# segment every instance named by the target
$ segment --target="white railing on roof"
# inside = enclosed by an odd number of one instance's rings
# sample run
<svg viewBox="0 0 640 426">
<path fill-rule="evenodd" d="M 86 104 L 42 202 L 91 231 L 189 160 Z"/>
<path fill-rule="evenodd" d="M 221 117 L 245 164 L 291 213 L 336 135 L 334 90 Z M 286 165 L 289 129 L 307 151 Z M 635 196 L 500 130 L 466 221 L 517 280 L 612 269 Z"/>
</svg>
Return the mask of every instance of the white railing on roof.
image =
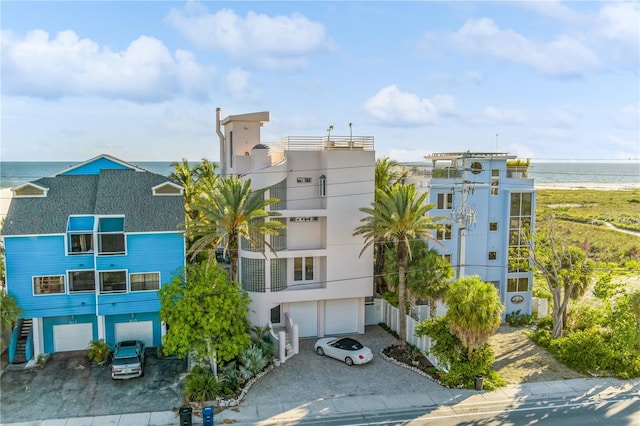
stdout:
<svg viewBox="0 0 640 426">
<path fill-rule="evenodd" d="M 331 136 L 330 138 L 325 136 L 321 137 L 315 136 L 290 136 L 279 139 L 281 141 L 269 143 L 269 145 L 272 149 L 284 151 L 313 151 L 339 149 L 342 150 L 364 150 L 369 151 L 374 149 L 374 136 Z"/>
</svg>

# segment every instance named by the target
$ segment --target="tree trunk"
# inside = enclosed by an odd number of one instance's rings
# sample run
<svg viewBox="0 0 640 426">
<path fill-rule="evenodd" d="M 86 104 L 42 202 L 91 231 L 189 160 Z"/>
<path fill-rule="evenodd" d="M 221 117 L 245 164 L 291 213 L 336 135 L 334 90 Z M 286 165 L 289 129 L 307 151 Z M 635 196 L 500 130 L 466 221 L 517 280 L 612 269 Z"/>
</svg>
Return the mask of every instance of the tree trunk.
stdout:
<svg viewBox="0 0 640 426">
<path fill-rule="evenodd" d="M 563 327 L 564 327 L 563 318 L 561 307 L 561 289 L 558 285 L 557 287 L 551 289 L 553 298 L 553 307 L 552 311 L 553 323 L 552 337 L 555 339 L 561 336 Z"/>
<path fill-rule="evenodd" d="M 405 245 L 404 241 L 400 241 L 398 245 L 398 270 L 399 274 L 398 279 L 398 291 L 399 325 L 398 336 L 399 334 L 399 341 L 401 348 L 406 348 L 406 270 L 407 258 Z"/>
<path fill-rule="evenodd" d="M 435 298 L 429 298 L 429 310 L 430 318 L 434 318 L 436 317 L 437 307 L 436 302 L 437 302 Z"/>
</svg>

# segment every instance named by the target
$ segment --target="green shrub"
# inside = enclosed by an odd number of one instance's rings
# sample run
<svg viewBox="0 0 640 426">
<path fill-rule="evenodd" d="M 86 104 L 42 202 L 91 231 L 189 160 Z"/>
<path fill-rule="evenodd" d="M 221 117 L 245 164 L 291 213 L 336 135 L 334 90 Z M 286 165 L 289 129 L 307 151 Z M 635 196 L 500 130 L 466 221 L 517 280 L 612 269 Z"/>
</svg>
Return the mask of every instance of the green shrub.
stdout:
<svg viewBox="0 0 640 426">
<path fill-rule="evenodd" d="M 538 320 L 536 324 L 538 330 L 539 329 L 552 330 L 553 326 L 553 319 L 551 316 L 547 316 L 539 319 Z"/>
<path fill-rule="evenodd" d="M 600 374 L 612 371 L 612 362 L 614 354 L 611 348 L 605 340 L 602 334 L 595 330 L 586 330 L 574 332 L 565 337 L 554 340 L 551 344 L 554 353 L 561 362 L 574 369 L 585 374 L 594 373 Z"/>
<path fill-rule="evenodd" d="M 262 351 L 262 349 L 256 345 L 252 345 L 240 353 L 238 358 L 241 365 L 239 369 L 240 373 L 245 380 L 247 380 L 255 376 L 264 369 L 269 364 L 271 357 L 267 358 Z"/>
<path fill-rule="evenodd" d="M 198 366 L 193 368 L 191 372 L 185 377 L 185 397 L 188 401 L 192 401 L 201 403 L 214 400 L 222 394 L 222 382 L 218 379 L 216 379 L 210 370 Z"/>
<path fill-rule="evenodd" d="M 600 324 L 601 324 L 605 316 L 605 311 L 599 304 L 582 302 L 572 307 L 568 315 L 567 324 L 565 324 L 566 329 L 573 331 L 581 331 L 595 328 Z"/>
<path fill-rule="evenodd" d="M 530 339 L 540 346 L 545 348 L 550 349 L 550 345 L 553 340 L 552 335 L 550 330 L 545 328 L 538 328 L 537 330 L 533 331 L 527 333 Z"/>
<path fill-rule="evenodd" d="M 528 314 L 521 314 L 521 310 L 517 310 L 506 315 L 506 322 L 513 327 L 517 327 L 532 324 L 534 319 L 532 315 Z"/>
</svg>

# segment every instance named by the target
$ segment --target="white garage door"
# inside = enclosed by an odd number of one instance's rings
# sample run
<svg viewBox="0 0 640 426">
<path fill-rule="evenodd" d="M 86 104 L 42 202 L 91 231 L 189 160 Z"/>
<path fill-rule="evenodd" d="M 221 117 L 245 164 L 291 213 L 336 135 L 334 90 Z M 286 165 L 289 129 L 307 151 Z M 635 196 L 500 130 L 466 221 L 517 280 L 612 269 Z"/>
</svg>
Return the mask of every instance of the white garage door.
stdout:
<svg viewBox="0 0 640 426">
<path fill-rule="evenodd" d="M 80 323 L 76 324 L 53 325 L 54 352 L 83 350 L 87 349 L 88 344 L 93 338 L 93 327 L 91 323 Z"/>
<path fill-rule="evenodd" d="M 337 300 L 327 300 L 325 303 L 325 332 L 327 335 L 351 333 L 354 333 L 358 331 L 358 299 L 339 299 Z"/>
<path fill-rule="evenodd" d="M 310 337 L 318 335 L 317 321 L 317 302 L 307 302 L 291 303 L 289 306 L 289 314 L 292 319 L 299 327 L 299 337 Z"/>
<path fill-rule="evenodd" d="M 153 336 L 153 321 L 141 321 L 137 322 L 115 323 L 115 330 L 116 342 L 127 340 L 139 340 L 145 343 L 147 347 L 154 347 Z"/>
</svg>

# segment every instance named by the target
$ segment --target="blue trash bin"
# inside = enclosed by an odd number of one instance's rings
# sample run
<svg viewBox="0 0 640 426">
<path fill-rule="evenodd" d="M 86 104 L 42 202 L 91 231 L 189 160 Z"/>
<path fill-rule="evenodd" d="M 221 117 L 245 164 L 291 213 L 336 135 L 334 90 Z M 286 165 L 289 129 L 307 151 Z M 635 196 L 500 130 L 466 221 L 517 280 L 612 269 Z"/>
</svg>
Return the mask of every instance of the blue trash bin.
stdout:
<svg viewBox="0 0 640 426">
<path fill-rule="evenodd" d="M 203 426 L 214 426 L 214 408 L 212 407 L 203 407 L 202 410 L 203 422 Z"/>
</svg>

